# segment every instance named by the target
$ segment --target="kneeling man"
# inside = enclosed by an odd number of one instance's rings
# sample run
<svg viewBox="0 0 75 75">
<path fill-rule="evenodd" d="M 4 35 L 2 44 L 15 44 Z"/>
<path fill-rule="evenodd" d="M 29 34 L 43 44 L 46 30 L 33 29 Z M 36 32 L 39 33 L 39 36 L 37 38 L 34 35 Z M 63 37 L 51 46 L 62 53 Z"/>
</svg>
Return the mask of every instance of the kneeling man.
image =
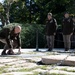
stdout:
<svg viewBox="0 0 75 75">
<path fill-rule="evenodd" d="M 21 53 L 20 49 L 21 51 L 21 40 L 20 36 L 21 28 L 20 26 L 13 26 L 15 27 L 11 26 L 11 27 L 5 28 L 3 28 L 0 32 L 0 41 L 5 44 L 4 49 L 1 54 L 2 55 L 8 55 L 6 54 L 11 55 L 13 55 L 14 54 L 13 49 L 17 47 L 19 48 L 18 53 Z M 8 51 L 8 52 L 5 51 L 9 50 Z"/>
</svg>

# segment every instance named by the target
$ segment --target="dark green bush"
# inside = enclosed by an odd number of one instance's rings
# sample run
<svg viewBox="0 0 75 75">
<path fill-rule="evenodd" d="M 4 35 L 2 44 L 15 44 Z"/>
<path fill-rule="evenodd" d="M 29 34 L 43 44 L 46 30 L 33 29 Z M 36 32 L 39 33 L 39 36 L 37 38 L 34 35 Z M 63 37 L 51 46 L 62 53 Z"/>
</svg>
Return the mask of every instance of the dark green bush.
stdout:
<svg viewBox="0 0 75 75">
<path fill-rule="evenodd" d="M 43 48 L 45 44 L 45 38 L 44 34 L 45 36 L 44 30 L 45 26 L 44 25 L 32 24 L 22 24 L 22 31 L 21 35 L 22 41 L 22 47 L 25 48 L 35 48 L 36 46 L 36 38 L 37 36 L 36 35 L 38 30 L 38 39 L 39 47 Z"/>
</svg>

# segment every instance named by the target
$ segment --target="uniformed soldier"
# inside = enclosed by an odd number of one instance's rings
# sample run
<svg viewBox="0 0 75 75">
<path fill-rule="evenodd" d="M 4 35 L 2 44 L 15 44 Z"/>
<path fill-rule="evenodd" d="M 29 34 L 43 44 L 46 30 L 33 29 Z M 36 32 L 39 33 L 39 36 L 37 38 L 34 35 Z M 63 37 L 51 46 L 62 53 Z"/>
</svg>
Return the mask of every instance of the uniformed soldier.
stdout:
<svg viewBox="0 0 75 75">
<path fill-rule="evenodd" d="M 62 27 L 63 39 L 64 43 L 65 51 L 68 51 L 70 49 L 71 45 L 71 39 L 70 41 L 71 37 L 71 36 L 73 33 L 73 22 L 72 17 L 71 19 L 68 12 L 67 11 L 64 15 L 63 24 L 62 22 Z"/>
<path fill-rule="evenodd" d="M 56 32 L 57 26 L 56 18 L 55 20 L 52 16 L 52 13 L 48 13 L 47 17 L 46 26 L 46 40 L 47 38 L 48 51 L 52 51 L 52 50 L 54 47 L 54 37 Z"/>
<path fill-rule="evenodd" d="M 4 55 L 8 55 L 6 54 L 12 55 L 14 54 L 13 49 L 17 47 L 19 48 L 19 53 L 21 53 L 20 49 L 21 51 L 21 40 L 20 36 L 21 28 L 20 26 L 15 26 L 13 27 L 3 28 L 0 32 L 0 41 L 5 44 L 4 49 L 1 54 Z M 9 51 L 6 53 L 7 49 Z"/>
</svg>

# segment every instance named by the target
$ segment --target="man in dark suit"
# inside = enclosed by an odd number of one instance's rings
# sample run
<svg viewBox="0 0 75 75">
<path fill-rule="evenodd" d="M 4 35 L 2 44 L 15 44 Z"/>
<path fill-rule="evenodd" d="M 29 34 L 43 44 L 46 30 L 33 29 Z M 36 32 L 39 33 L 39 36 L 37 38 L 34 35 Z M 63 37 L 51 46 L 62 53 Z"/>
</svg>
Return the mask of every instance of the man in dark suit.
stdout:
<svg viewBox="0 0 75 75">
<path fill-rule="evenodd" d="M 21 28 L 20 26 L 13 26 L 15 27 L 11 26 L 13 27 L 3 28 L 0 32 L 0 41 L 5 44 L 4 49 L 1 54 L 2 55 L 8 55 L 6 54 L 12 55 L 14 54 L 13 49 L 17 47 L 19 48 L 18 52 L 21 53 L 20 49 L 21 51 L 21 40 L 20 36 Z M 6 53 L 7 49 L 9 51 Z"/>
<path fill-rule="evenodd" d="M 53 18 L 52 13 L 48 13 L 47 17 L 46 26 L 46 36 L 48 48 L 48 51 L 52 51 L 52 50 L 54 47 L 54 39 L 56 32 L 57 27 L 57 23 L 56 19 Z"/>
<path fill-rule="evenodd" d="M 64 17 L 62 25 L 63 38 L 64 43 L 65 51 L 68 51 L 70 49 L 71 45 L 71 39 L 70 41 L 71 37 L 72 33 L 73 35 L 73 22 L 72 17 L 71 19 L 68 12 L 67 11 L 64 15 Z"/>
</svg>

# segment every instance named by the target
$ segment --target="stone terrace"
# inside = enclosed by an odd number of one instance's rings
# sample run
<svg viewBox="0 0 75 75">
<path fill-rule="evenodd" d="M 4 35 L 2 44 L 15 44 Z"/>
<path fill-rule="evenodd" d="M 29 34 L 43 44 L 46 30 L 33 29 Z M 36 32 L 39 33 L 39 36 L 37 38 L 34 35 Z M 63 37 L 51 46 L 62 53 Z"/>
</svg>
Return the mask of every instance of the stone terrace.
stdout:
<svg viewBox="0 0 75 75">
<path fill-rule="evenodd" d="M 62 48 L 61 50 L 59 49 L 54 49 L 54 51 L 50 52 L 46 52 L 45 49 L 40 49 L 43 51 L 36 52 L 35 49 L 22 49 L 22 54 L 20 55 L 12 55 L 2 56 L 0 55 L 0 75 L 75 75 L 75 66 L 62 66 L 64 65 L 60 66 L 57 66 L 52 69 L 51 69 L 54 65 L 53 64 L 49 65 L 44 65 L 37 63 L 42 60 L 42 57 L 48 56 L 47 57 L 51 55 L 61 55 L 59 56 L 63 55 L 67 55 L 66 56 L 70 53 L 69 52 L 65 53 Z M 2 50 L 0 50 L 0 54 L 2 52 Z M 17 48 L 16 50 L 13 51 L 17 52 Z M 74 53 L 71 54 L 74 56 Z M 49 70 L 50 69 L 52 70 Z"/>
</svg>

